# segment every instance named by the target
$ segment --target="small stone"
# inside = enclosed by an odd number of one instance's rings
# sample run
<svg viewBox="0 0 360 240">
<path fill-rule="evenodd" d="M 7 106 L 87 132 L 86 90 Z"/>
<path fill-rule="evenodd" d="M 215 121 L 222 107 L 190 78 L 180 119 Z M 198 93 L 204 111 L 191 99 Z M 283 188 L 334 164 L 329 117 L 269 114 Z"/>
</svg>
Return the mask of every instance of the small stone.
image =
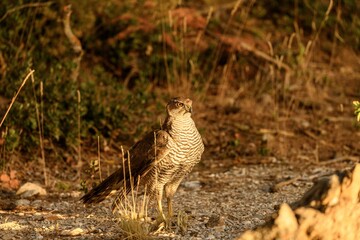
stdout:
<svg viewBox="0 0 360 240">
<path fill-rule="evenodd" d="M 17 222 L 21 225 L 25 225 L 29 224 L 29 221 L 24 219 L 22 219 Z"/>
<path fill-rule="evenodd" d="M 62 215 L 58 214 L 50 214 L 46 216 L 45 215 L 45 219 L 50 221 L 54 221 L 64 219 L 64 217 Z"/>
<path fill-rule="evenodd" d="M 38 232 L 35 238 L 36 239 L 43 239 L 44 237 L 40 234 Z"/>
<path fill-rule="evenodd" d="M 35 208 L 42 208 L 43 206 L 43 201 L 41 200 L 36 200 L 32 202 L 31 205 Z"/>
<path fill-rule="evenodd" d="M 306 120 L 303 120 L 301 123 L 302 127 L 306 129 L 310 127 L 310 123 Z"/>
<path fill-rule="evenodd" d="M 186 188 L 194 190 L 197 189 L 201 188 L 201 184 L 200 181 L 187 181 L 189 182 L 184 182 L 182 185 Z"/>
<path fill-rule="evenodd" d="M 19 206 L 29 206 L 30 205 L 30 201 L 26 199 L 20 199 L 16 201 L 16 205 Z"/>
<path fill-rule="evenodd" d="M 254 179 L 253 178 L 252 183 L 256 185 L 260 184 L 260 181 L 256 179 Z"/>
<path fill-rule="evenodd" d="M 44 216 L 40 215 L 34 215 L 33 218 L 34 221 L 43 221 L 44 220 Z"/>
<path fill-rule="evenodd" d="M 205 225 L 209 228 L 213 228 L 218 231 L 222 231 L 225 227 L 225 218 L 223 216 L 214 214 L 215 215 L 211 215 L 208 221 Z"/>
<path fill-rule="evenodd" d="M 76 229 L 68 230 L 63 230 L 61 233 L 61 235 L 66 236 L 76 236 L 80 235 L 84 233 L 84 230 L 80 228 L 74 228 Z"/>
<path fill-rule="evenodd" d="M 45 196 L 47 193 L 45 189 L 38 185 L 33 183 L 28 182 L 19 188 L 19 189 L 16 194 L 26 198 L 38 195 Z"/>
<path fill-rule="evenodd" d="M 206 239 L 209 240 L 215 239 L 215 236 L 211 234 L 207 236 Z"/>
<path fill-rule="evenodd" d="M 70 194 L 71 197 L 74 198 L 78 198 L 83 194 L 79 191 L 72 191 Z"/>
<path fill-rule="evenodd" d="M 244 229 L 246 229 L 246 230 L 251 228 L 252 226 L 252 222 L 248 220 L 247 221 L 243 221 L 242 224 L 244 225 Z"/>
</svg>

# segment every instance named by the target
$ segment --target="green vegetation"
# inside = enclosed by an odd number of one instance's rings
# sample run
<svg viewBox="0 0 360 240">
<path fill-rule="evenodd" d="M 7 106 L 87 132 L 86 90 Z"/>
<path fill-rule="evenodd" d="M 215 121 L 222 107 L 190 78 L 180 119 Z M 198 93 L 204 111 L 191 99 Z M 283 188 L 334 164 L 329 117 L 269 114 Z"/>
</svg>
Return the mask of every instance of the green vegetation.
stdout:
<svg viewBox="0 0 360 240">
<path fill-rule="evenodd" d="M 353 101 L 353 104 L 355 109 L 354 114 L 356 115 L 357 119 L 357 121 L 360 121 L 360 102 L 358 101 Z"/>
</svg>

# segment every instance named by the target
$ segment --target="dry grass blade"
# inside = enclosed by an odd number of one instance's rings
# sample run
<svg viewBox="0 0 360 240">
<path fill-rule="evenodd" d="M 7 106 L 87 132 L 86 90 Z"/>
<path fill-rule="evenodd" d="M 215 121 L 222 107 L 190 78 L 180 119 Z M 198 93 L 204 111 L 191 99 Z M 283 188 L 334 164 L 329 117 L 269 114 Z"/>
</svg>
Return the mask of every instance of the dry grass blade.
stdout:
<svg viewBox="0 0 360 240">
<path fill-rule="evenodd" d="M 29 77 L 33 74 L 35 70 L 30 70 L 30 71 L 23 81 L 21 85 L 15 95 L 12 99 L 12 100 L 7 110 L 0 123 L 0 127 L 1 127 L 7 116 L 15 101 L 21 90 L 24 86 Z"/>
<path fill-rule="evenodd" d="M 98 135 L 98 160 L 99 174 L 100 182 L 102 182 L 102 178 L 101 165 L 101 161 L 100 146 L 100 138 Z"/>
<path fill-rule="evenodd" d="M 82 155 L 81 138 L 81 116 L 80 109 L 81 99 L 81 95 L 79 90 L 77 90 L 77 116 L 78 134 L 78 157 L 77 170 L 77 174 L 79 178 L 81 177 L 82 161 Z"/>
<path fill-rule="evenodd" d="M 44 143 L 43 138 L 44 140 L 43 123 L 43 112 L 41 112 L 41 117 L 40 119 L 40 115 L 37 98 L 36 96 L 35 83 L 34 75 L 32 73 L 31 75 L 31 79 L 33 88 L 33 92 L 34 96 L 36 113 L 36 117 L 38 128 L 40 145 L 41 155 L 41 160 L 43 165 L 43 169 L 44 181 L 45 186 L 48 186 L 48 182 L 46 168 L 45 152 L 44 147 Z M 43 88 L 42 81 L 40 84 L 41 106 L 42 104 Z"/>
</svg>

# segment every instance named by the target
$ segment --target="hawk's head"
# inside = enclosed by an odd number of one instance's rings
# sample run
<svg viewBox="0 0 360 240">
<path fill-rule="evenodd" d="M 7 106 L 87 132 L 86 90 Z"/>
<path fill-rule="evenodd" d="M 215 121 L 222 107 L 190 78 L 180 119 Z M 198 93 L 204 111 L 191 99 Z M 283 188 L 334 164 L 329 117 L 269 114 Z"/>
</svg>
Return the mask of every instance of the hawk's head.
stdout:
<svg viewBox="0 0 360 240">
<path fill-rule="evenodd" d="M 182 98 L 178 97 L 170 100 L 167 105 L 167 111 L 169 115 L 174 117 L 178 116 L 182 116 L 187 115 L 191 116 L 192 108 L 192 102 L 191 100 L 187 98 Z"/>
</svg>

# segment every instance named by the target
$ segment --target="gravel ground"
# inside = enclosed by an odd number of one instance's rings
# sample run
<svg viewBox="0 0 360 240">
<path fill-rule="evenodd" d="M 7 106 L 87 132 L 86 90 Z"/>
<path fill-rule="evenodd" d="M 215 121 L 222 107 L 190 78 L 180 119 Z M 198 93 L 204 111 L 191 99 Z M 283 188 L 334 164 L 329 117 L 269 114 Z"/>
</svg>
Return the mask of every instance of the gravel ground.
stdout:
<svg viewBox="0 0 360 240">
<path fill-rule="evenodd" d="M 317 176 L 332 172 L 333 168 L 310 166 L 301 169 L 287 164 L 278 163 L 274 159 L 272 164 L 238 165 L 224 161 L 215 163 L 209 162 L 197 169 L 183 182 L 176 195 L 174 204 L 175 212 L 185 211 L 188 218 L 188 227 L 186 232 L 182 234 L 179 230 L 160 232 L 154 236 L 161 238 L 186 239 L 234 239 L 245 230 L 264 224 L 276 210 L 277 206 L 284 202 L 292 202 L 298 199 L 312 184 L 312 179 Z M 86 207 L 78 201 L 81 192 L 70 192 L 66 193 L 50 193 L 44 197 L 23 199 L 13 196 L 7 196 L 3 193 L 1 197 L 0 234 L 0 239 L 123 239 L 123 234 L 115 217 L 110 213 L 111 198 L 98 205 Z M 290 184 L 286 184 L 278 190 L 274 191 L 274 185 L 279 182 L 284 182 L 294 179 Z"/>
</svg>

